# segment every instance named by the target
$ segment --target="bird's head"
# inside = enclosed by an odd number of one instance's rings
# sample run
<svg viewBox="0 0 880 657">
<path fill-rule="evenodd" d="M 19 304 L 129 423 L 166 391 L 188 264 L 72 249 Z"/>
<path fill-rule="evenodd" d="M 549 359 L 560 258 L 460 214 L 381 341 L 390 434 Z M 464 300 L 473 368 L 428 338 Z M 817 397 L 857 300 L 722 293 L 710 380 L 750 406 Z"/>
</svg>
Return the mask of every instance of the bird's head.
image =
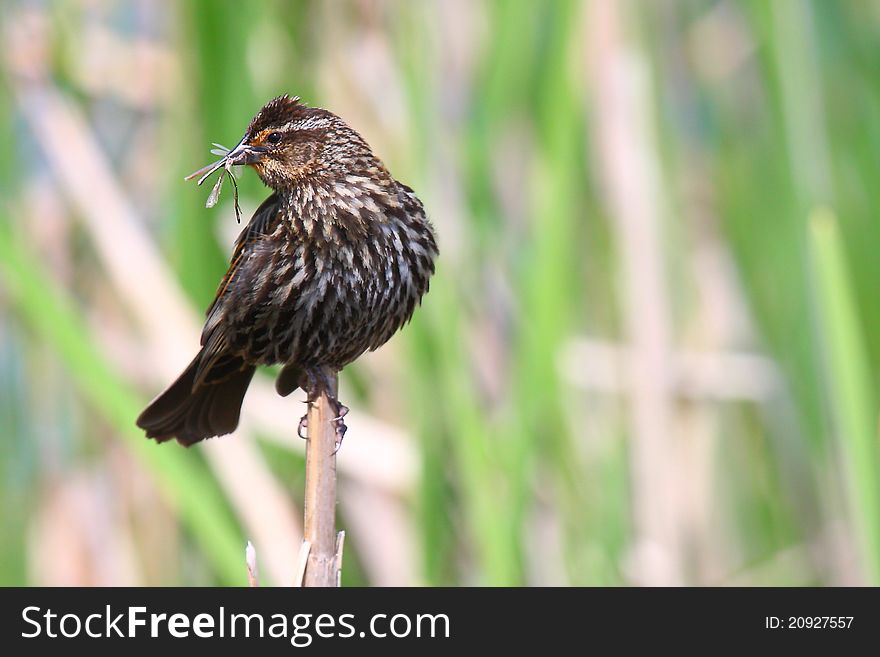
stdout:
<svg viewBox="0 0 880 657">
<path fill-rule="evenodd" d="M 338 116 L 324 109 L 308 107 L 297 98 L 284 95 L 269 101 L 252 119 L 241 142 L 225 156 L 235 165 L 251 165 L 266 185 L 280 191 L 291 188 L 306 179 L 331 178 L 336 175 L 359 174 L 376 166 L 376 161 L 367 143 Z"/>
</svg>

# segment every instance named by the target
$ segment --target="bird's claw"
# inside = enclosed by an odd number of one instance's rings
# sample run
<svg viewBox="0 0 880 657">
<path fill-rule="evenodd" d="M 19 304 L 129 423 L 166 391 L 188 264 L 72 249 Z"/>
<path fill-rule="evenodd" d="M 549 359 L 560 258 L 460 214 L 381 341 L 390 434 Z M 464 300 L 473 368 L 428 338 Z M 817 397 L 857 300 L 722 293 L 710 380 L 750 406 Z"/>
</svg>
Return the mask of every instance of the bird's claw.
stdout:
<svg viewBox="0 0 880 657">
<path fill-rule="evenodd" d="M 337 401 L 335 410 L 336 416 L 330 420 L 334 427 L 336 439 L 334 453 L 335 455 L 341 447 L 347 428 L 344 422 L 344 417 L 348 414 L 350 409 Z M 300 418 L 297 430 L 297 435 L 304 440 L 308 439 L 308 413 Z"/>
<path fill-rule="evenodd" d="M 335 432 L 336 436 L 335 445 L 333 453 L 334 455 L 338 452 L 341 447 L 347 428 L 341 417 L 334 419 L 333 423 L 335 427 Z"/>
<path fill-rule="evenodd" d="M 335 406 L 337 406 L 336 411 L 337 416 L 332 419 L 333 423 L 341 421 L 349 412 L 351 410 L 337 401 Z"/>
<path fill-rule="evenodd" d="M 335 400 L 336 406 L 336 416 L 330 421 L 336 430 L 336 446 L 332 453 L 336 454 L 342 446 L 342 439 L 345 438 L 345 433 L 348 429 L 343 418 L 348 415 L 349 407 L 339 403 L 339 400 Z"/>
<path fill-rule="evenodd" d="M 338 452 L 341 447 L 347 428 L 343 419 L 348 413 L 350 409 L 336 400 L 335 402 L 336 408 L 336 416 L 330 421 L 334 426 L 336 435 L 334 455 Z"/>
</svg>

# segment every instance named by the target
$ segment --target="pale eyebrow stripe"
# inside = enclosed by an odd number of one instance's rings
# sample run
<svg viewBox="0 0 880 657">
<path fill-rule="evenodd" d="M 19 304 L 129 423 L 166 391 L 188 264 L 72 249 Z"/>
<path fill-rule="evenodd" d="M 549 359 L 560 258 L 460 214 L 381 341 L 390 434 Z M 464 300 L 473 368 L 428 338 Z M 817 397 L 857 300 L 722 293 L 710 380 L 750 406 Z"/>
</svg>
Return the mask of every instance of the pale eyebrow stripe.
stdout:
<svg viewBox="0 0 880 657">
<path fill-rule="evenodd" d="M 331 123 L 330 119 L 323 117 L 311 117 L 304 119 L 298 119 L 290 121 L 278 128 L 274 129 L 274 131 L 300 130 L 304 129 L 329 127 Z"/>
</svg>

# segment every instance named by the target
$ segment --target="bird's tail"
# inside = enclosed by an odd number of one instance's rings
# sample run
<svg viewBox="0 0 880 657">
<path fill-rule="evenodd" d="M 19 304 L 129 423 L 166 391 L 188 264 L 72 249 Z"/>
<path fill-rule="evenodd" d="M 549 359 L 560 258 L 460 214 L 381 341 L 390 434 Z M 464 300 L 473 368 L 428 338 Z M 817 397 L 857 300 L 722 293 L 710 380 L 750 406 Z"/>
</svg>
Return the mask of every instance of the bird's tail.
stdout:
<svg viewBox="0 0 880 657">
<path fill-rule="evenodd" d="M 254 366 L 246 365 L 240 357 L 230 356 L 215 360 L 207 373 L 199 372 L 202 353 L 200 352 L 173 384 L 152 401 L 137 419 L 137 425 L 146 431 L 147 437 L 156 439 L 160 443 L 175 438 L 182 445 L 189 446 L 204 439 L 231 433 L 238 425 L 242 402 L 255 370 Z"/>
</svg>

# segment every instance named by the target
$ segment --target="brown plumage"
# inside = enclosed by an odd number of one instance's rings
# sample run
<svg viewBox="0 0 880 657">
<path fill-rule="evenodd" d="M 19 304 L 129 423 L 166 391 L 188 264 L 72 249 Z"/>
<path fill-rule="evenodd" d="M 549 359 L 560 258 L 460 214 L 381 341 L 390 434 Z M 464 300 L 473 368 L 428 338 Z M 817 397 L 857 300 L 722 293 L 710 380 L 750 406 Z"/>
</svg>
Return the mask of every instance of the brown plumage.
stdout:
<svg viewBox="0 0 880 657">
<path fill-rule="evenodd" d="M 327 370 L 338 371 L 365 352 L 380 347 L 408 320 L 427 289 L 437 253 L 434 232 L 413 190 L 395 180 L 359 134 L 328 110 L 306 107 L 297 99 L 282 95 L 266 104 L 252 120 L 241 142 L 220 161 L 251 165 L 274 193 L 260 206 L 236 242 L 229 268 L 209 309 L 201 338 L 202 349 L 179 378 L 143 411 L 136 423 L 160 443 L 173 438 L 188 446 L 203 439 L 232 432 L 238 424 L 241 403 L 257 365 L 284 364 L 275 386 L 283 396 L 302 386 L 312 396 L 323 386 Z"/>
</svg>

